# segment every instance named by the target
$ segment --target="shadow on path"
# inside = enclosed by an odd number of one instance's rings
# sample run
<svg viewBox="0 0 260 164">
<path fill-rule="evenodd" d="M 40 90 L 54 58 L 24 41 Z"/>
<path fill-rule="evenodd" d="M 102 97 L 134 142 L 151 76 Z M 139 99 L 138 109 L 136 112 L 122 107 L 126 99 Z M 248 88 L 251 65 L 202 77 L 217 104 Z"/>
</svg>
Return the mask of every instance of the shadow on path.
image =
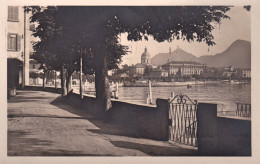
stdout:
<svg viewBox="0 0 260 164">
<path fill-rule="evenodd" d="M 52 147 L 50 146 L 54 143 L 52 141 L 42 140 L 30 137 L 34 134 L 31 133 L 19 130 L 15 130 L 17 131 L 8 131 L 8 156 L 99 156 L 101 155 L 93 154 L 87 154 L 81 151 L 75 151 L 60 149 L 52 149 L 46 147 Z M 112 156 L 112 154 L 101 154 L 104 156 Z"/>
<path fill-rule="evenodd" d="M 109 118 L 104 121 L 104 117 L 100 117 L 101 113 L 95 112 L 94 108 L 87 108 L 86 106 L 76 107 L 68 104 L 66 98 L 61 97 L 56 97 L 57 95 L 46 96 L 44 92 L 39 94 L 44 96 L 39 96 L 34 97 L 30 94 L 22 93 L 19 97 L 12 100 L 14 102 L 32 102 L 34 106 L 34 100 L 44 105 L 40 107 L 47 110 L 40 110 L 40 113 L 35 112 L 34 114 L 28 113 L 22 113 L 26 106 L 20 113 L 20 109 L 15 109 L 18 104 L 11 104 L 14 106 L 9 109 L 13 112 L 8 112 L 8 119 L 19 118 L 42 118 L 65 119 L 72 119 L 87 120 L 99 129 L 94 129 L 83 128 L 83 132 L 86 129 L 87 134 L 96 133 L 100 140 L 104 139 L 104 135 L 112 135 L 110 136 L 105 136 L 112 145 L 118 148 L 131 149 L 140 151 L 153 156 L 174 156 L 195 155 L 194 151 L 164 142 L 142 139 L 134 139 L 139 137 L 136 132 L 129 124 L 129 128 L 125 128 L 126 125 L 122 125 L 118 123 L 112 122 Z M 57 148 L 54 147 L 55 143 L 52 141 L 36 138 L 40 134 L 35 134 L 26 130 L 8 130 L 8 156 L 82 156 L 98 156 L 97 152 L 90 152 L 72 151 L 69 147 L 65 149 Z M 56 114 L 48 114 L 48 108 L 55 110 Z M 37 107 L 30 108 L 32 104 L 27 104 L 27 107 L 33 110 L 37 109 Z M 115 156 L 112 154 L 102 154 L 102 156 Z M 66 112 L 58 111 L 60 109 Z M 14 110 L 18 110 L 15 113 Z M 53 108 L 54 106 L 58 108 Z M 65 112 L 72 113 L 69 114 Z"/>
<path fill-rule="evenodd" d="M 12 131 L 8 130 L 8 135 L 7 133 L 8 139 L 8 155 L 28 155 L 28 154 L 32 155 L 36 155 L 42 152 L 42 148 L 41 147 L 48 145 L 52 145 L 52 142 L 50 141 L 44 140 L 40 140 L 35 138 L 29 137 L 33 135 L 32 133 L 20 130 Z"/>
<path fill-rule="evenodd" d="M 54 118 L 69 119 L 85 119 L 87 118 L 79 117 L 64 117 L 52 115 L 39 115 L 25 114 L 18 114 L 20 115 L 12 114 L 8 114 L 8 118 L 22 118 L 29 117 L 42 118 L 40 117 L 45 118 Z"/>
<path fill-rule="evenodd" d="M 66 102 L 66 98 L 60 97 L 59 97 L 50 103 L 53 105 L 61 109 L 71 113 L 79 116 L 79 118 L 86 119 L 99 128 L 100 129 L 88 129 L 88 131 L 89 131 L 100 134 L 105 134 L 122 136 L 133 137 L 138 137 L 138 136 L 134 130 L 127 129 L 126 130 L 125 125 L 124 126 L 111 121 L 108 121 L 108 119 L 103 119 L 105 118 L 100 116 L 102 115 L 98 113 L 95 113 L 95 109 L 91 109 L 91 111 L 85 107 L 76 107 L 72 106 L 67 103 Z"/>
<path fill-rule="evenodd" d="M 117 139 L 108 140 L 111 144 L 119 148 L 138 150 L 146 154 L 153 156 L 193 156 L 197 154 L 197 150 L 191 149 L 186 149 L 176 145 L 171 144 L 167 142 L 142 139 L 140 139 L 135 130 L 128 130 L 132 128 L 125 128 L 125 125 L 121 125 L 117 123 L 109 121 L 105 121 L 99 118 L 98 114 L 94 114 L 85 107 L 76 107 L 66 104 L 66 98 L 59 97 L 50 103 L 61 109 L 62 109 L 86 119 L 92 123 L 100 129 L 85 129 L 88 131 L 102 135 L 109 135 L 130 137 L 131 138 Z M 139 138 L 137 140 L 133 138 Z M 145 143 L 139 143 L 143 141 Z M 123 141 L 128 140 L 130 141 Z"/>
<path fill-rule="evenodd" d="M 192 150 L 189 150 L 183 149 L 179 147 L 169 147 L 163 146 L 151 145 L 136 143 L 124 141 L 110 141 L 113 145 L 118 147 L 130 149 L 133 149 L 141 151 L 149 155 L 154 156 L 187 156 L 196 155 L 196 151 Z"/>
<path fill-rule="evenodd" d="M 22 94 L 20 91 L 18 96 L 17 94 L 17 97 L 11 97 L 8 101 L 8 103 L 14 103 L 29 102 L 37 102 L 37 101 L 39 102 L 41 100 L 48 100 L 49 98 L 50 97 L 35 96 L 33 97 L 29 96 L 31 97 L 27 96 L 21 96 L 26 94 Z"/>
</svg>

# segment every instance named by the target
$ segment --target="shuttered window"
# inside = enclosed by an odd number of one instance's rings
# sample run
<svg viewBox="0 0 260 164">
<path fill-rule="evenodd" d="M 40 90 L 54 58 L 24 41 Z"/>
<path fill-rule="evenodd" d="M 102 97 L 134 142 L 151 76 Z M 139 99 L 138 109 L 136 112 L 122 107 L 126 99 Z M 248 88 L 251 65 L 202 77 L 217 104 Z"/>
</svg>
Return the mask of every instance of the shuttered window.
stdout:
<svg viewBox="0 0 260 164">
<path fill-rule="evenodd" d="M 8 47 L 7 47 L 9 51 L 20 51 L 21 49 L 21 36 L 19 36 L 16 34 L 8 34 Z"/>
<path fill-rule="evenodd" d="M 18 16 L 18 7 L 16 6 L 8 6 L 8 21 L 19 21 Z"/>
</svg>

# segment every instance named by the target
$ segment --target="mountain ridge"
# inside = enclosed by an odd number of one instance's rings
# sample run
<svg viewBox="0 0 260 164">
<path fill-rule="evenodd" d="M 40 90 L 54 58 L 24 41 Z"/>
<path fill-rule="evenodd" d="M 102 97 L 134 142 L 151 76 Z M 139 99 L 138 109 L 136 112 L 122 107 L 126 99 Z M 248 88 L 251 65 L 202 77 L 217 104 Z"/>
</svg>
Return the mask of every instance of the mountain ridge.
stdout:
<svg viewBox="0 0 260 164">
<path fill-rule="evenodd" d="M 194 61 L 205 64 L 205 63 L 210 67 L 220 67 L 231 66 L 231 65 L 238 68 L 250 68 L 251 66 L 251 42 L 243 40 L 236 40 L 225 50 L 223 52 L 215 54 L 216 55 L 205 55 L 198 57 L 197 57 L 192 54 L 185 51 L 178 47 L 175 51 L 167 53 L 160 53 L 151 58 L 151 63 L 154 65 L 161 65 L 171 61 Z"/>
</svg>

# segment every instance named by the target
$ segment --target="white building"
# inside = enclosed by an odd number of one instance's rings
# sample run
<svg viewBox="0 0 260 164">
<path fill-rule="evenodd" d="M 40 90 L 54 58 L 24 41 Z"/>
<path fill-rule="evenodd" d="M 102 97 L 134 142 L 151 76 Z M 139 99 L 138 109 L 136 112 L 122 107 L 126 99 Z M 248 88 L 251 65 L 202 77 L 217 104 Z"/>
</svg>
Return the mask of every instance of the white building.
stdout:
<svg viewBox="0 0 260 164">
<path fill-rule="evenodd" d="M 32 15 L 24 12 L 24 8 L 21 6 L 8 6 L 7 21 L 6 34 L 7 52 L 7 56 L 8 88 L 11 89 L 20 88 L 26 85 L 29 85 L 29 62 L 30 54 L 33 52 L 32 43 L 31 43 L 33 39 L 32 35 L 32 29 L 33 25 L 31 25 L 29 21 L 29 17 Z"/>
</svg>

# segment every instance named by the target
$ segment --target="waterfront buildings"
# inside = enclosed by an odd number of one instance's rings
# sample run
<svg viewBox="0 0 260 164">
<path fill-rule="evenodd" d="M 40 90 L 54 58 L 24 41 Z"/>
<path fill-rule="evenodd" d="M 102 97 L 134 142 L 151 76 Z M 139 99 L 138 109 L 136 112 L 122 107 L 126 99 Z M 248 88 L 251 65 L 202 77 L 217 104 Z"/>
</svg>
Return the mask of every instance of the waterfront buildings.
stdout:
<svg viewBox="0 0 260 164">
<path fill-rule="evenodd" d="M 143 76 L 145 72 L 146 66 L 149 66 L 151 63 L 151 57 L 148 51 L 147 52 L 147 48 L 145 48 L 144 51 L 141 56 L 141 63 L 137 63 L 137 64 L 130 67 L 130 71 L 129 73 L 130 77 L 138 77 Z"/>
<path fill-rule="evenodd" d="M 243 78 L 251 78 L 251 70 L 249 69 L 239 69 L 237 70 L 238 76 L 238 77 Z"/>
<path fill-rule="evenodd" d="M 178 76 L 195 75 L 201 75 L 206 68 L 206 66 L 205 64 L 201 64 L 197 62 L 191 61 L 171 61 L 161 66 L 164 70 L 168 71 L 169 76 L 173 77 L 174 76 L 178 75 Z"/>
<path fill-rule="evenodd" d="M 140 63 L 137 63 L 137 64 L 130 67 L 130 72 L 129 73 L 131 77 L 133 77 L 142 76 L 144 73 L 145 67 L 146 66 Z"/>
<path fill-rule="evenodd" d="M 160 79 L 165 80 L 167 77 L 168 79 L 168 71 L 164 70 L 159 67 L 157 68 L 152 70 L 149 76 L 150 76 L 151 79 L 153 79 L 162 80 Z"/>
<path fill-rule="evenodd" d="M 169 77 L 173 77 L 178 75 L 179 77 L 189 75 L 201 75 L 206 68 L 206 64 L 201 64 L 197 62 L 191 61 L 172 61 L 157 67 L 151 65 L 151 59 L 150 55 L 145 47 L 144 51 L 141 56 L 141 63 L 138 63 L 130 68 L 130 77 L 141 77 L 145 76 L 154 79 L 159 79 Z M 144 75 L 148 73 L 150 75 Z"/>
<path fill-rule="evenodd" d="M 237 75 L 237 70 L 232 66 L 226 66 L 228 67 L 224 67 L 224 69 L 222 73 L 222 77 L 230 78 L 232 76 L 233 77 Z"/>
<path fill-rule="evenodd" d="M 233 66 L 219 67 L 209 67 L 205 64 L 190 60 L 183 60 L 185 59 L 179 60 L 177 59 L 172 61 L 168 60 L 168 62 L 164 64 L 159 66 L 155 66 L 150 63 L 151 61 L 150 59 L 151 57 L 146 47 L 141 55 L 141 63 L 138 63 L 129 67 L 129 71 L 125 72 L 131 77 L 136 77 L 140 78 L 157 80 L 162 81 L 184 81 L 189 80 L 206 79 L 223 80 L 228 79 L 226 80 L 233 79 L 251 79 L 251 73 L 250 69 L 245 69 L 237 68 Z M 178 47 L 176 51 L 182 51 Z M 169 49 L 169 54 L 171 54 L 171 49 Z M 185 55 L 188 56 L 190 55 Z"/>
<path fill-rule="evenodd" d="M 221 72 L 222 72 L 221 76 L 222 78 L 231 79 L 250 79 L 251 77 L 251 69 L 249 68 L 235 68 L 232 66 L 226 66 L 228 67 L 224 67 Z"/>
</svg>

